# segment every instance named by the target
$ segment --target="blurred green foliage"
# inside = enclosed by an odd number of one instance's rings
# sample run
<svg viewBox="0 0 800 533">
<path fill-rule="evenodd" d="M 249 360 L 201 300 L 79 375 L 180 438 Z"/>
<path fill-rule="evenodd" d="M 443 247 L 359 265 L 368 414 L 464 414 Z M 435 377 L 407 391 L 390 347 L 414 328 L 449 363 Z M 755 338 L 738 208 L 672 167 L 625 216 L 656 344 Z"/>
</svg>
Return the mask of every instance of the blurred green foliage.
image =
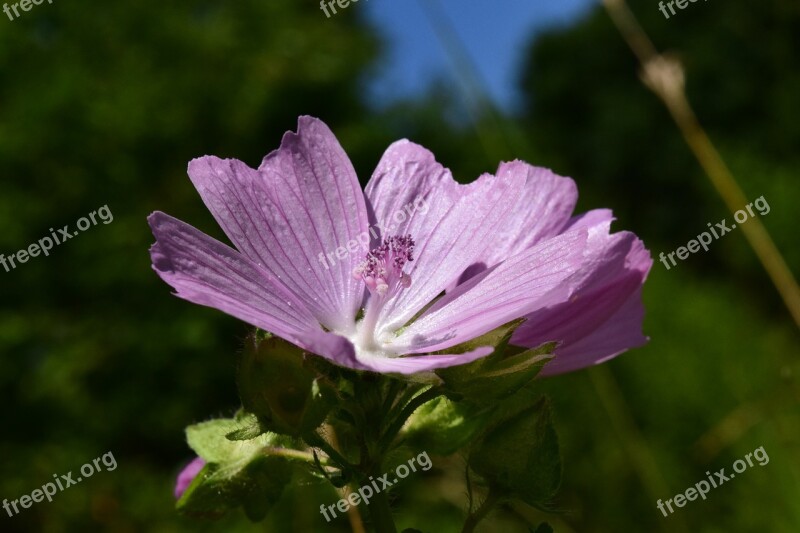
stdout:
<svg viewBox="0 0 800 533">
<path fill-rule="evenodd" d="M 0 277 L 0 392 L 4 399 L 0 497 L 14 499 L 108 451 L 116 456 L 120 468 L 96 475 L 13 518 L 0 514 L 2 531 L 349 531 L 346 522 L 325 524 L 317 509 L 338 499 L 334 492 L 309 486 L 289 490 L 263 525 L 251 526 L 240 513 L 209 525 L 177 516 L 171 492 L 176 472 L 191 456 L 183 435 L 184 426 L 216 416 L 231 416 L 239 404 L 235 387 L 235 357 L 249 328 L 235 319 L 177 300 L 150 269 L 147 249 L 153 240 L 144 219 L 154 209 L 164 210 L 218 237 L 222 236 L 185 175 L 186 161 L 203 154 L 236 157 L 254 166 L 301 114 L 317 115 L 333 127 L 365 182 L 386 144 L 404 135 L 428 147 L 464 182 L 495 168 L 499 159 L 521 158 L 576 178 L 581 194 L 579 208 L 612 207 L 619 219 L 615 227 L 636 231 L 656 255 L 680 247 L 712 223 L 729 216 L 657 100 L 639 83 L 633 58 L 600 7 L 574 25 L 554 30 L 531 44 L 521 82 L 527 107 L 516 117 L 486 113 L 467 128 L 447 119 L 463 112 L 456 90 L 439 84 L 427 98 L 370 111 L 362 101 L 363 81 L 380 55 L 380 39 L 355 15 L 325 19 L 315 5 L 296 2 L 164 3 L 146 0 L 81 6 L 55 2 L 0 27 L 0 169 L 0 252 L 8 255 L 105 204 L 115 218 Z M 533 525 L 548 519 L 557 531 L 797 531 L 800 527 L 800 398 L 797 331 L 741 233 L 735 231 L 668 271 L 656 262 L 645 290 L 649 344 L 598 369 L 541 381 L 551 396 L 564 457 L 564 478 L 556 506 L 565 512 L 555 518 L 521 506 L 494 512 L 483 531 L 525 531 L 521 517 Z M 800 253 L 796 245 L 800 127 L 800 6 L 793 0 L 768 0 L 757 5 L 708 2 L 666 21 L 651 1 L 632 4 L 659 48 L 677 51 L 687 67 L 689 98 L 751 200 L 764 195 L 772 210 L 762 219 L 797 275 Z M 464 514 L 463 459 L 433 457 L 434 469 L 407 481 L 396 493 L 398 525 L 436 532 L 454 531 Z M 655 500 L 669 498 L 762 445 L 771 460 L 663 519 Z"/>
<path fill-rule="evenodd" d="M 740 233 L 735 230 L 712 244 L 708 252 L 694 254 L 668 271 L 656 260 L 645 290 L 647 345 L 605 366 L 542 383 L 552 396 L 564 451 L 565 477 L 560 498 L 565 515 L 555 531 L 797 531 L 800 527 L 800 396 L 797 331 L 775 289 Z M 542 156 L 536 161 L 576 178 L 581 192 L 580 211 L 601 205 L 613 207 L 618 220 L 615 227 L 634 230 L 654 254 L 676 250 L 716 221 L 732 219 L 657 98 L 639 82 L 635 59 L 601 9 L 574 27 L 541 36 L 532 47 L 523 81 L 528 103 L 522 126 Z M 678 55 L 686 66 L 688 98 L 750 200 L 764 196 L 772 210 L 761 218 L 796 276 L 800 259 L 796 232 L 800 161 L 800 40 L 800 5 L 790 0 L 771 0 L 757 4 L 699 3 L 666 21 L 653 2 L 631 2 L 631 6 L 658 48 Z M 770 457 L 769 465 L 754 468 L 666 518 L 656 508 L 657 499 L 667 500 L 705 477 L 703 472 L 720 470 L 763 444 Z"/>
</svg>

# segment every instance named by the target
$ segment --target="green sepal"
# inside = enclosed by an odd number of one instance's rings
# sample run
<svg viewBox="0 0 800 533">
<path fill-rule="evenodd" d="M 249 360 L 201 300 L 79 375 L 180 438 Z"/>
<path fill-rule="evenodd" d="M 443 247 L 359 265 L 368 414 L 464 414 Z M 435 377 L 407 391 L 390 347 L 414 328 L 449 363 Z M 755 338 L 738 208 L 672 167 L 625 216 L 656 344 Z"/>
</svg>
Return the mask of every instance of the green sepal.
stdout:
<svg viewBox="0 0 800 533">
<path fill-rule="evenodd" d="M 469 457 L 469 466 L 487 481 L 491 489 L 499 493 L 505 498 L 517 498 L 531 505 L 544 509 L 555 494 L 560 483 L 562 468 L 557 435 L 553 424 L 549 400 L 542 398 L 531 407 L 508 409 L 505 416 L 496 421 L 480 436 Z"/>
<path fill-rule="evenodd" d="M 322 423 L 335 402 L 336 392 L 327 379 L 316 371 L 320 364 L 317 357 L 306 353 L 300 348 L 277 337 L 258 331 L 247 337 L 237 373 L 237 382 L 244 409 L 256 416 L 262 429 L 266 429 L 287 435 L 298 436 L 312 431 Z"/>
<path fill-rule="evenodd" d="M 441 396 L 422 405 L 411 416 L 403 429 L 403 438 L 416 449 L 423 449 L 439 455 L 449 455 L 456 452 L 471 442 L 480 431 L 484 428 L 491 418 L 491 409 L 472 402 L 464 401 L 455 402 L 448 398 Z"/>
<path fill-rule="evenodd" d="M 516 328 L 520 326 L 525 319 L 516 319 L 482 336 L 446 351 L 450 353 L 462 353 L 483 346 L 491 346 L 495 348 L 492 354 L 468 364 L 436 370 L 436 374 L 442 379 L 445 388 L 450 396 L 456 398 L 462 397 L 485 401 L 501 399 L 512 395 L 529 383 L 536 377 L 546 363 L 553 357 L 552 352 L 556 346 L 555 342 L 546 343 L 536 348 L 526 349 L 509 346 L 508 342 Z"/>
</svg>

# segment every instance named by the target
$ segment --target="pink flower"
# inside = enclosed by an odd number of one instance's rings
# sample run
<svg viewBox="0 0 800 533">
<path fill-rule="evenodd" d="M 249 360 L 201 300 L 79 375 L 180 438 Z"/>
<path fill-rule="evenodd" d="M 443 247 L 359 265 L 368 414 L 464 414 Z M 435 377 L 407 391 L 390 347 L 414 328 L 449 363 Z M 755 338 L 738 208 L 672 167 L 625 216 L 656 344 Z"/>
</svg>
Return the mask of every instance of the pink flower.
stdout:
<svg viewBox="0 0 800 533">
<path fill-rule="evenodd" d="M 180 499 L 194 479 L 207 463 L 202 458 L 197 457 L 189 463 L 180 473 L 177 478 L 174 493 L 176 499 Z"/>
<path fill-rule="evenodd" d="M 191 161 L 188 172 L 200 195 L 236 249 L 231 248 L 176 219 L 156 211 L 148 219 L 157 241 L 150 250 L 154 269 L 184 299 L 222 311 L 272 333 L 337 364 L 354 369 L 407 374 L 466 363 L 492 353 L 493 346 L 481 346 L 468 353 L 447 354 L 447 350 L 521 316 L 528 319 L 513 335 L 512 344 L 534 347 L 546 341 L 559 341 L 555 359 L 545 367 L 545 373 L 563 372 L 598 363 L 647 341 L 640 331 L 643 313 L 639 292 L 653 261 L 640 240 L 630 232 L 610 233 L 611 211 L 597 210 L 572 218 L 578 191 L 573 181 L 519 161 L 501 164 L 496 175 L 484 175 L 469 185 L 459 185 L 425 148 L 405 140 L 395 142 L 387 150 L 363 193 L 346 153 L 326 125 L 314 117 L 300 117 L 297 133 L 286 132 L 280 148 L 266 156 L 257 170 L 237 161 L 208 156 Z"/>
</svg>

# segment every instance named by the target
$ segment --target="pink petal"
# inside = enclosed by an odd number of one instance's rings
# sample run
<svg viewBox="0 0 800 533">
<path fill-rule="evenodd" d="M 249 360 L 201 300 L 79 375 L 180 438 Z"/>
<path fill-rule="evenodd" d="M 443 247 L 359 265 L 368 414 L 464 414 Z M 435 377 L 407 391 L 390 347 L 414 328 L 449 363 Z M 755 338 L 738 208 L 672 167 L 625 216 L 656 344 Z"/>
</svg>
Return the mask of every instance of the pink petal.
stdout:
<svg viewBox="0 0 800 533">
<path fill-rule="evenodd" d="M 177 296 L 197 304 L 215 308 L 251 324 L 285 338 L 313 329 L 321 329 L 314 318 L 300 301 L 280 284 L 273 276 L 239 253 L 183 222 L 158 211 L 147 218 L 157 242 L 150 248 L 154 269 L 163 280 L 174 288 Z"/>
<path fill-rule="evenodd" d="M 265 186 L 266 178 L 256 170 L 237 160 L 222 160 L 212 156 L 208 156 L 190 161 L 188 173 L 207 206 L 231 241 L 243 255 L 263 268 L 295 294 L 318 321 L 328 324 L 335 320 L 332 316 L 336 311 L 336 305 L 330 296 L 316 286 L 322 282 L 313 276 L 304 276 L 303 261 L 295 261 L 295 257 L 287 253 L 286 240 L 277 237 L 291 231 L 286 220 L 281 217 L 270 194 Z"/>
<path fill-rule="evenodd" d="M 493 353 L 493 348 L 489 346 L 479 347 L 472 351 L 459 354 L 433 355 L 428 355 L 412 357 L 397 357 L 393 358 L 379 357 L 368 359 L 361 359 L 360 363 L 368 370 L 381 373 L 388 373 L 411 374 L 465 364 Z"/>
<path fill-rule="evenodd" d="M 643 344 L 647 340 L 641 333 L 643 310 L 640 301 L 641 287 L 652 264 L 649 253 L 633 233 L 625 232 L 609 234 L 610 220 L 606 220 L 590 229 L 589 246 L 590 259 L 579 276 L 580 282 L 572 297 L 556 306 L 529 314 L 525 323 L 517 329 L 511 340 L 512 344 L 532 347 L 548 341 L 559 341 L 555 359 L 545 367 L 545 374 L 564 372 L 603 361 L 629 348 Z"/>
<path fill-rule="evenodd" d="M 644 315 L 644 308 L 641 301 L 641 287 L 638 287 L 621 307 L 607 318 L 604 323 L 590 334 L 571 343 L 560 346 L 555 350 L 556 357 L 543 368 L 542 375 L 555 375 L 580 369 L 605 362 L 626 351 L 646 344 L 649 339 L 641 333 L 642 324 Z"/>
<path fill-rule="evenodd" d="M 572 292 L 572 284 L 566 283 L 583 265 L 587 234 L 585 229 L 570 232 L 547 240 L 511 258 L 471 279 L 443 297 L 395 339 L 392 343 L 407 353 L 442 350 L 477 337 L 503 324 L 541 308 L 567 299 Z"/>
<path fill-rule="evenodd" d="M 570 219 L 578 197 L 577 187 L 572 179 L 559 176 L 548 169 L 533 166 L 521 161 L 501 163 L 496 174 L 498 181 L 513 179 L 524 179 L 525 185 L 517 202 L 506 206 L 506 221 L 500 230 L 496 233 L 491 246 L 486 248 L 477 261 L 488 267 L 493 266 L 510 257 L 518 254 L 540 242 L 559 234 Z M 473 269 L 471 273 L 476 274 L 478 269 Z"/>
<path fill-rule="evenodd" d="M 350 276 L 352 261 L 349 257 L 332 264 L 325 257 L 346 246 L 367 228 L 365 202 L 352 165 L 330 130 L 316 118 L 300 117 L 297 133 L 286 133 L 280 148 L 266 157 L 257 171 L 238 161 L 207 157 L 194 160 L 189 164 L 189 174 L 209 209 L 232 242 L 245 256 L 275 276 L 300 299 L 317 320 L 330 329 L 345 331 L 352 330 L 354 317 L 362 297 L 363 287 Z M 360 257 L 367 250 L 367 243 L 358 245 L 356 256 Z"/>
<path fill-rule="evenodd" d="M 176 295 L 194 303 L 214 308 L 285 339 L 308 351 L 324 357 L 338 364 L 352 368 L 361 368 L 356 361 L 353 346 L 347 339 L 324 331 L 299 299 L 267 272 L 241 254 L 186 224 L 165 214 L 157 212 L 147 218 L 158 241 L 151 248 L 153 267 L 160 277 L 177 291 Z"/>
<path fill-rule="evenodd" d="M 596 209 L 571 217 L 562 231 L 563 232 L 569 231 L 573 229 L 584 228 L 589 228 L 606 222 L 610 223 L 615 219 L 611 210 L 609 209 Z"/>
<path fill-rule="evenodd" d="M 176 481 L 176 485 L 174 491 L 174 495 L 176 499 L 180 499 L 189 486 L 205 465 L 206 463 L 202 458 L 197 457 L 184 467 L 184 468 L 179 474 Z"/>
<path fill-rule="evenodd" d="M 460 185 L 453 181 L 449 172 L 436 163 L 431 154 L 422 147 L 404 141 L 391 146 L 384 156 L 367 188 L 367 192 L 380 225 L 389 225 L 397 208 L 422 196 L 428 203 L 428 210 L 421 216 L 417 215 L 395 227 L 394 233 L 409 233 L 416 240 L 415 260 L 405 267 L 411 278 L 411 286 L 392 298 L 381 311 L 378 323 L 379 332 L 393 331 L 403 326 L 426 305 L 457 280 L 461 273 L 483 253 L 507 221 L 506 206 L 519 201 L 524 182 L 523 175 L 501 180 L 485 175 L 469 185 Z"/>
</svg>

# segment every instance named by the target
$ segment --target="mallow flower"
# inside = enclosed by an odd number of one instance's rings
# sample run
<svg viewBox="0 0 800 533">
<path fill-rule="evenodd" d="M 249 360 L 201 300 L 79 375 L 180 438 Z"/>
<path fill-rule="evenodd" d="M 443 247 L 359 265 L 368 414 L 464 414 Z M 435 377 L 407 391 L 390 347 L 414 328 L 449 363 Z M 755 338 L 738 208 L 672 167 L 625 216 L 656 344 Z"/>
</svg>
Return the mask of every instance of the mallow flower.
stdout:
<svg viewBox="0 0 800 533">
<path fill-rule="evenodd" d="M 191 484 L 194 479 L 204 467 L 206 463 L 201 457 L 196 457 L 182 469 L 177 478 L 174 490 L 175 499 L 180 499 Z"/>
<path fill-rule="evenodd" d="M 596 364 L 643 343 L 641 289 L 653 261 L 640 240 L 630 232 L 611 233 L 612 212 L 604 208 L 573 216 L 578 190 L 572 180 L 520 161 L 501 163 L 495 175 L 485 174 L 470 184 L 459 184 L 427 149 L 403 139 L 388 147 L 363 192 L 349 158 L 329 128 L 317 118 L 300 117 L 297 132 L 286 132 L 279 148 L 266 156 L 256 170 L 237 160 L 207 156 L 190 161 L 187 174 L 235 249 L 164 213 L 154 212 L 148 219 L 156 240 L 150 251 L 154 270 L 183 300 L 218 309 L 344 367 L 382 373 L 412 374 L 467 363 L 492 353 L 493 346 L 478 346 L 465 352 L 451 349 L 516 319 L 526 319 L 514 332 L 510 344 L 528 348 L 556 340 L 555 356 L 542 373 L 555 374 Z"/>
</svg>

